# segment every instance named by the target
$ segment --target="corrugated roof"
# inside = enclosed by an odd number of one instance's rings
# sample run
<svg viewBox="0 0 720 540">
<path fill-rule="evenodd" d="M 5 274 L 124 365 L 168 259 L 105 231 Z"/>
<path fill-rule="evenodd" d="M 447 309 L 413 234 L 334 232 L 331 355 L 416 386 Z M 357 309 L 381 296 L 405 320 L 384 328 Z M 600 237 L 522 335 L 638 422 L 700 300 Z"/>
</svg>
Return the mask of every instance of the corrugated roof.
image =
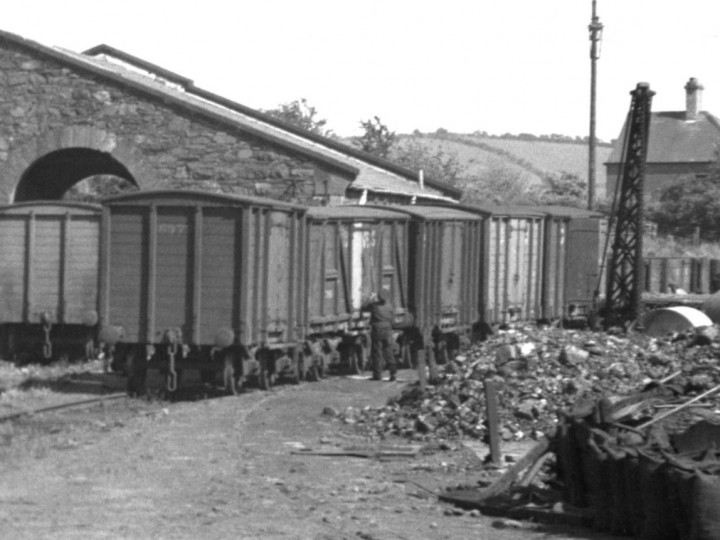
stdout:
<svg viewBox="0 0 720 540">
<path fill-rule="evenodd" d="M 352 187 L 358 189 L 421 197 L 454 200 L 460 197 L 462 191 L 449 185 L 427 178 L 423 189 L 415 179 L 415 172 L 325 137 L 307 131 L 194 86 L 191 80 L 106 45 L 95 47 L 87 51 L 100 56 L 90 56 L 55 47 L 51 48 L 0 30 L 0 42 L 8 41 L 73 66 L 144 92 L 167 103 L 182 107 L 191 111 L 234 126 L 241 130 L 325 162 L 355 176 Z M 110 55 L 121 62 L 111 60 Z"/>
<path fill-rule="evenodd" d="M 716 150 L 720 145 L 720 120 L 708 112 L 701 111 L 695 120 L 685 120 L 687 114 L 683 111 L 675 112 L 652 112 L 650 121 L 647 163 L 696 163 L 713 162 L 717 159 Z M 623 158 L 622 154 L 627 126 L 627 120 L 606 163 L 621 163 Z"/>
</svg>

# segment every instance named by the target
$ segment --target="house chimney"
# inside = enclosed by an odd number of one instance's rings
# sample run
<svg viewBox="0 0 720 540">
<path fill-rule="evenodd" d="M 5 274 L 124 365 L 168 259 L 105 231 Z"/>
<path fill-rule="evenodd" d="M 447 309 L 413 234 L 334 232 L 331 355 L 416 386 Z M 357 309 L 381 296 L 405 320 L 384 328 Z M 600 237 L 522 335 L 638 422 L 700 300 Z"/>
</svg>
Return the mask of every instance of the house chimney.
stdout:
<svg viewBox="0 0 720 540">
<path fill-rule="evenodd" d="M 705 88 L 698 82 L 696 78 L 691 77 L 685 86 L 686 94 L 686 121 L 696 120 L 698 114 L 701 109 L 702 97 L 702 90 Z"/>
</svg>

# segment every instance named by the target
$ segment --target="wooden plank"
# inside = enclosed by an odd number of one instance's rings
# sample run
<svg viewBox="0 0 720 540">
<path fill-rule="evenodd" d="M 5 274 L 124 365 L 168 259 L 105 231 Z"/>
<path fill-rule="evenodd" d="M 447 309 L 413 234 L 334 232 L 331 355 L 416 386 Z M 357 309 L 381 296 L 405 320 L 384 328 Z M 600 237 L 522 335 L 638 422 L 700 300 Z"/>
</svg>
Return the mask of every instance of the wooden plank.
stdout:
<svg viewBox="0 0 720 540">
<path fill-rule="evenodd" d="M 481 500 L 496 496 L 504 492 L 515 482 L 519 475 L 547 452 L 551 447 L 551 438 L 546 436 L 539 441 L 521 458 L 507 471 L 489 487 L 481 491 L 478 495 L 478 500 Z"/>
</svg>

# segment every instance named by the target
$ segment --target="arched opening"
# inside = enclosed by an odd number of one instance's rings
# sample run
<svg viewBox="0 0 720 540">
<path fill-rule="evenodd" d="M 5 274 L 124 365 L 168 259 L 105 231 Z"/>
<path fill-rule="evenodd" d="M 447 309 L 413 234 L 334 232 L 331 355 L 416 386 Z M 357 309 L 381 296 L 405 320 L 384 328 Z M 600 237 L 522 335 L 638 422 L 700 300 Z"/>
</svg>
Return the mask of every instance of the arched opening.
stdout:
<svg viewBox="0 0 720 540">
<path fill-rule="evenodd" d="M 108 153 L 87 148 L 65 148 L 47 154 L 33 162 L 23 173 L 15 191 L 14 202 L 20 202 L 36 200 L 60 200 L 64 198 L 87 200 L 96 200 L 121 191 L 139 189 L 138 184 L 125 166 Z"/>
</svg>

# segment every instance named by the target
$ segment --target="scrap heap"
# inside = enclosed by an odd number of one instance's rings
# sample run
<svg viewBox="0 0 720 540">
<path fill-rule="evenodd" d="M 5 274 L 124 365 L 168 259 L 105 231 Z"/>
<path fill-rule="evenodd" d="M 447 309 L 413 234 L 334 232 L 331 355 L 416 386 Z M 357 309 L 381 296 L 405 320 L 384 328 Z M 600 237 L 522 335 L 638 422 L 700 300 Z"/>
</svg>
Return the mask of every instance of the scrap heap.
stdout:
<svg viewBox="0 0 720 540">
<path fill-rule="evenodd" d="M 464 353 L 444 368 L 438 383 L 423 390 L 413 385 L 386 406 L 353 413 L 351 421 L 379 438 L 395 435 L 419 440 L 486 436 L 484 380 L 493 379 L 499 389 L 500 428 L 503 439 L 537 438 L 531 449 L 490 486 L 450 488 L 439 499 L 491 515 L 583 524 L 604 532 L 650 540 L 717 540 L 720 536 L 720 421 L 718 398 L 720 394 L 720 344 L 716 327 L 708 326 L 659 339 L 640 334 L 618 335 L 521 327 L 498 334 Z"/>
<path fill-rule="evenodd" d="M 622 335 L 524 327 L 499 333 L 466 351 L 443 368 L 438 383 L 423 390 L 413 385 L 385 406 L 341 413 L 345 420 L 356 424 L 368 433 L 382 438 L 391 435 L 420 440 L 461 437 L 486 438 L 487 432 L 483 384 L 486 379 L 494 380 L 498 389 L 502 439 L 507 440 L 539 438 L 557 425 L 559 412 L 583 402 L 591 403 L 605 396 L 630 394 L 650 383 L 673 375 L 672 389 L 680 395 L 699 393 L 720 383 L 720 343 L 713 341 L 717 330 L 712 327 L 660 339 L 639 335 Z"/>
</svg>

